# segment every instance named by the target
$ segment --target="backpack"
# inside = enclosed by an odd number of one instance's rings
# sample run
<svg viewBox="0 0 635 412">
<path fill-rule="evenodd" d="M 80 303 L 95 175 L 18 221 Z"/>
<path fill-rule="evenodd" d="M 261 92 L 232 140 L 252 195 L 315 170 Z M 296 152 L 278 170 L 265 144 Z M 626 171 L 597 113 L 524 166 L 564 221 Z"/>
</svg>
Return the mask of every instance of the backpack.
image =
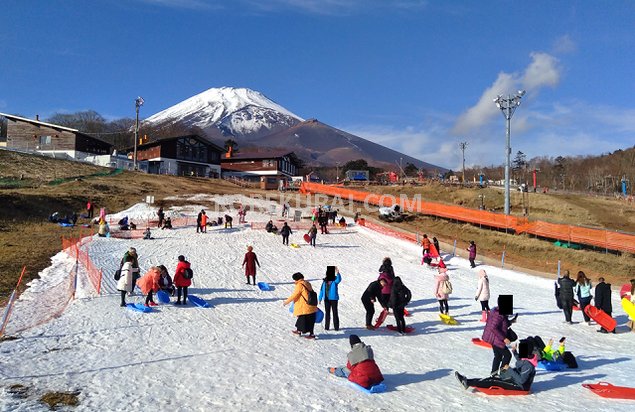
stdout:
<svg viewBox="0 0 635 412">
<path fill-rule="evenodd" d="M 120 279 L 121 275 L 121 269 L 119 269 L 115 271 L 114 276 L 114 280 L 118 281 Z"/>
<path fill-rule="evenodd" d="M 441 293 L 444 294 L 451 294 L 452 292 L 453 291 L 451 282 L 449 280 L 446 280 L 442 281 L 439 288 Z"/>
<path fill-rule="evenodd" d="M 193 277 L 193 272 L 191 268 L 185 268 L 182 275 L 184 279 L 191 280 Z"/>
<path fill-rule="evenodd" d="M 317 306 L 318 304 L 318 296 L 316 292 L 311 290 L 310 289 L 309 291 L 307 287 L 308 297 L 308 299 L 305 299 L 305 300 L 309 306 Z"/>
</svg>

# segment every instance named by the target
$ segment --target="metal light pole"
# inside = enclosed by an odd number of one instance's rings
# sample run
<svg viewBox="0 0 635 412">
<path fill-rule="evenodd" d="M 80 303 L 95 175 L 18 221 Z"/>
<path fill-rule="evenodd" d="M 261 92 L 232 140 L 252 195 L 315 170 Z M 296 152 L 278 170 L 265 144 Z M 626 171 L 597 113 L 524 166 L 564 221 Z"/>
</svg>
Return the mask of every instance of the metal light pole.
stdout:
<svg viewBox="0 0 635 412">
<path fill-rule="evenodd" d="M 140 96 L 135 99 L 136 116 L 135 129 L 134 141 L 133 164 L 133 170 L 137 170 L 137 145 L 139 130 L 139 112 L 140 106 L 144 105 L 144 99 Z"/>
<path fill-rule="evenodd" d="M 340 162 L 336 162 L 336 178 L 338 184 L 339 182 L 339 168 Z"/>
<path fill-rule="evenodd" d="M 526 92 L 522 90 L 516 93 L 516 95 L 509 95 L 505 97 L 499 95 L 494 101 L 496 105 L 502 112 L 506 120 L 506 151 L 505 174 L 505 196 L 504 213 L 509 216 L 510 212 L 510 157 L 511 153 L 510 136 L 511 119 L 516 109 L 520 105 L 521 99 Z"/>
<path fill-rule="evenodd" d="M 460 141 L 459 146 L 462 151 L 462 182 L 464 186 L 465 184 L 465 150 L 468 145 L 468 143 L 466 142 L 461 142 Z"/>
</svg>

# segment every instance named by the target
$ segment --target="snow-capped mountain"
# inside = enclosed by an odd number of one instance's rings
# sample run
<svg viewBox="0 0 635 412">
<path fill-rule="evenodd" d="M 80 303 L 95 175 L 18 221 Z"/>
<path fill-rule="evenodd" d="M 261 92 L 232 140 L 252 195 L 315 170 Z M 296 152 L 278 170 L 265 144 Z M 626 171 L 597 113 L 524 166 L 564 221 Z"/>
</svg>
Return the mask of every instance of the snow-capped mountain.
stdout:
<svg viewBox="0 0 635 412">
<path fill-rule="evenodd" d="M 206 132 L 211 136 L 218 136 L 218 129 L 225 135 L 248 141 L 286 129 L 304 120 L 257 91 L 245 88 L 222 87 L 210 89 L 187 99 L 146 119 L 143 124 L 154 126 L 179 123 L 187 127 L 195 126 Z"/>
</svg>

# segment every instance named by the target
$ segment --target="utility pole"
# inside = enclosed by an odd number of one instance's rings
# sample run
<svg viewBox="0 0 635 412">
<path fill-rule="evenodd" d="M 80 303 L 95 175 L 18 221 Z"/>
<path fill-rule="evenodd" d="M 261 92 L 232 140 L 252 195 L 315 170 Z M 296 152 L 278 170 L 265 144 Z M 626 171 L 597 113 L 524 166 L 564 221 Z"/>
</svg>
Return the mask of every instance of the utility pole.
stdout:
<svg viewBox="0 0 635 412">
<path fill-rule="evenodd" d="M 464 186 L 465 184 L 465 150 L 468 145 L 468 143 L 466 142 L 461 142 L 460 141 L 459 146 L 462 151 L 462 182 Z"/>
<path fill-rule="evenodd" d="M 136 116 L 135 127 L 134 141 L 133 162 L 133 170 L 137 171 L 138 166 L 137 163 L 137 146 L 139 130 L 139 112 L 140 106 L 144 105 L 144 99 L 140 96 L 135 99 Z"/>
<path fill-rule="evenodd" d="M 521 99 L 526 92 L 522 90 L 516 93 L 516 95 L 509 95 L 505 97 L 500 94 L 494 101 L 496 105 L 502 112 L 506 120 L 506 151 L 505 174 L 505 196 L 504 213 L 509 216 L 510 212 L 510 156 L 511 152 L 510 137 L 511 119 L 516 109 L 520 105 Z"/>
</svg>

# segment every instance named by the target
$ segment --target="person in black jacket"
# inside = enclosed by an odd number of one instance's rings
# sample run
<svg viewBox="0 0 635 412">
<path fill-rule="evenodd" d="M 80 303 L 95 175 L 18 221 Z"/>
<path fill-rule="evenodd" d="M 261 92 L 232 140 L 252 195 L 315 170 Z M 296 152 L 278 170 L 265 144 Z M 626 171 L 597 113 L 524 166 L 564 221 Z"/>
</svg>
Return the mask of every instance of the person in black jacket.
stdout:
<svg viewBox="0 0 635 412">
<path fill-rule="evenodd" d="M 200 232 L 198 231 L 203 232 L 203 229 L 201 225 L 202 221 L 203 210 L 202 210 L 198 213 L 196 223 L 197 223 L 196 232 L 198 233 Z"/>
<path fill-rule="evenodd" d="M 603 277 L 599 277 L 599 282 L 596 286 L 595 291 L 595 306 L 602 310 L 610 316 L 612 315 L 611 290 L 611 284 L 605 283 L 605 279 Z M 607 329 L 601 328 L 597 331 L 603 333 L 608 333 Z M 612 331 L 615 333 L 615 330 Z"/>
<path fill-rule="evenodd" d="M 372 322 L 375 311 L 374 306 L 374 302 L 380 300 L 382 295 L 381 290 L 386 284 L 385 280 L 382 279 L 371 282 L 363 294 L 361 299 L 366 311 L 366 328 L 370 330 L 374 329 Z"/>
<path fill-rule="evenodd" d="M 389 301 L 389 307 L 393 308 L 394 315 L 397 325 L 398 332 L 403 335 L 406 327 L 404 316 L 405 306 L 411 301 L 411 292 L 403 283 L 400 277 L 395 277 L 393 284 Z"/>
<path fill-rule="evenodd" d="M 574 290 L 575 282 L 570 279 L 570 275 L 568 269 L 564 273 L 563 277 L 558 280 L 559 287 L 559 294 L 560 300 L 565 317 L 566 323 L 572 324 L 572 311 L 574 296 Z"/>
<path fill-rule="evenodd" d="M 291 228 L 288 226 L 287 222 L 284 222 L 283 226 L 280 231 L 280 233 L 282 236 L 283 245 L 289 245 L 289 235 L 292 234 Z"/>
</svg>

